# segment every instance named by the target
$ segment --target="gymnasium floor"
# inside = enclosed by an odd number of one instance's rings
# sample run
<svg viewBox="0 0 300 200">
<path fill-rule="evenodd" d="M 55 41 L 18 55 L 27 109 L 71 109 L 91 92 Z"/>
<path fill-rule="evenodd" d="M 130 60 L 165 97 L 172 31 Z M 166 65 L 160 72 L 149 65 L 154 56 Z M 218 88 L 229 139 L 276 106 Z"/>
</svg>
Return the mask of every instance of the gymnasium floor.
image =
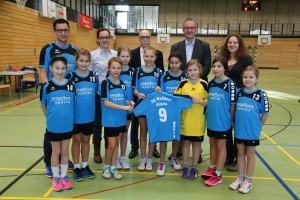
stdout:
<svg viewBox="0 0 300 200">
<path fill-rule="evenodd" d="M 263 129 L 261 137 L 261 144 L 257 149 L 256 167 L 253 177 L 254 189 L 248 194 L 241 194 L 236 191 L 232 191 L 227 187 L 236 177 L 236 172 L 228 172 L 225 167 L 223 174 L 223 183 L 214 187 L 205 186 L 201 177 L 195 180 L 185 180 L 180 177 L 180 172 L 173 171 L 168 162 L 165 177 L 156 177 L 156 170 L 159 159 L 155 160 L 153 172 L 137 172 L 137 166 L 139 162 L 139 157 L 129 161 L 132 167 L 130 171 L 120 171 L 124 178 L 119 181 L 113 179 L 105 180 L 101 177 L 102 165 L 92 163 L 92 153 L 90 153 L 90 167 L 95 170 L 97 176 L 95 179 L 78 182 L 73 181 L 74 189 L 68 191 L 58 192 L 53 191 L 51 185 L 51 179 L 45 178 L 44 169 L 42 144 L 45 127 L 45 120 L 39 105 L 39 100 L 31 89 L 24 91 L 21 100 L 17 101 L 15 93 L 12 101 L 3 96 L 0 105 L 0 133 L 1 137 L 0 144 L 0 199 L 19 199 L 23 200 L 52 199 L 110 199 L 114 200 L 121 199 L 153 199 L 160 200 L 169 198 L 173 200 L 186 199 L 239 199 L 243 198 L 252 199 L 300 199 L 300 130 L 300 89 L 300 74 L 299 70 L 260 70 L 261 76 L 259 87 L 267 91 L 271 106 L 269 118 Z M 204 171 L 209 164 L 209 147 L 207 136 L 203 145 L 204 162 L 198 166 L 200 172 Z M 169 145 L 167 155 L 169 155 L 171 145 Z M 129 144 L 126 152 L 130 151 Z"/>
</svg>

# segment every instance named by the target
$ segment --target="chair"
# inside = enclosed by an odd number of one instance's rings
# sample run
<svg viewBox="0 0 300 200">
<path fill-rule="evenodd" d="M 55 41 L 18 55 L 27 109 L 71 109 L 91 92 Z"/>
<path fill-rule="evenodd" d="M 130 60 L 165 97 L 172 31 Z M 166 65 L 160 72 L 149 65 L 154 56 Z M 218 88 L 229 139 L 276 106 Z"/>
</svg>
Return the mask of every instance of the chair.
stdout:
<svg viewBox="0 0 300 200">
<path fill-rule="evenodd" d="M 1 96 L 2 94 L 1 93 L 2 89 L 8 88 L 10 93 L 10 100 L 11 98 L 11 88 L 10 84 L 0 84 L 0 103 L 1 101 Z"/>
<path fill-rule="evenodd" d="M 38 79 L 39 79 L 37 71 L 35 67 L 33 66 L 25 66 L 20 70 L 23 71 L 34 71 L 37 73 L 31 74 L 30 74 L 22 76 L 21 81 L 21 83 L 20 88 L 22 92 L 22 89 L 27 87 L 27 84 L 33 84 L 35 88 L 37 94 L 37 90 L 39 81 Z"/>
</svg>

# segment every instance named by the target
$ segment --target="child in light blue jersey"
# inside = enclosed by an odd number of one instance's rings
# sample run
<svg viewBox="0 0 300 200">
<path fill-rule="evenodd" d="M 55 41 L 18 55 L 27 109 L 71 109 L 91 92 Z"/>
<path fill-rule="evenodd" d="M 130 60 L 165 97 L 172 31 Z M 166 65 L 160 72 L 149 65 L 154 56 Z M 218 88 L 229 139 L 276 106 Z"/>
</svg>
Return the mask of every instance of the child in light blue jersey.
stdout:
<svg viewBox="0 0 300 200">
<path fill-rule="evenodd" d="M 152 47 L 147 47 L 144 51 L 143 59 L 144 58 L 145 65 L 140 67 L 136 69 L 133 78 L 132 86 L 134 89 L 134 95 L 139 99 L 145 99 L 147 95 L 152 93 L 156 91 L 160 91 L 159 84 L 159 80 L 162 73 L 160 69 L 155 66 L 156 54 L 156 50 Z M 153 171 L 153 164 L 152 159 L 155 146 L 155 143 L 149 145 L 148 158 L 146 158 L 147 135 L 148 129 L 147 127 L 146 116 L 142 115 L 143 116 L 138 116 L 140 127 L 140 138 L 141 160 L 137 170 L 142 171 Z"/>
<path fill-rule="evenodd" d="M 175 91 L 179 83 L 183 80 L 187 78 L 187 74 L 179 69 L 182 63 L 182 58 L 180 54 L 176 53 L 171 53 L 169 57 L 168 58 L 169 70 L 165 72 L 162 76 L 160 80 L 160 87 L 162 92 L 165 92 L 169 94 L 174 94 Z M 157 175 L 159 176 L 163 176 L 165 172 L 165 156 L 167 148 L 167 142 L 160 142 L 160 163 L 157 171 Z M 174 140 L 173 142 L 172 140 L 172 151 L 171 164 L 175 170 L 180 170 L 181 166 L 177 158 L 177 154 L 179 146 L 179 141 Z"/>
<path fill-rule="evenodd" d="M 75 58 L 77 66 L 77 69 L 73 72 L 66 76 L 75 83 L 76 89 L 76 99 L 74 115 L 74 126 L 72 138 L 72 154 L 74 165 L 73 173 L 73 177 L 75 181 L 82 181 L 84 177 L 90 178 L 94 178 L 95 174 L 91 170 L 88 163 L 90 144 L 90 137 L 93 132 L 93 126 L 95 118 L 95 100 L 98 89 L 98 76 L 93 72 L 88 69 L 91 59 L 91 55 L 89 51 L 85 49 L 80 49 L 75 53 Z M 80 164 L 80 155 L 81 153 L 82 167 Z"/>
<path fill-rule="evenodd" d="M 226 59 L 222 57 L 218 57 L 213 60 L 212 65 L 212 71 L 214 75 L 214 79 L 209 82 L 208 85 L 209 94 L 208 97 L 208 103 L 206 112 L 207 126 L 207 133 L 209 138 L 210 146 L 210 165 L 205 172 L 201 173 L 201 177 L 205 179 L 204 183 L 209 186 L 214 186 L 222 182 L 222 169 L 224 165 L 226 158 L 226 139 L 227 135 L 231 133 L 231 127 L 235 109 L 236 99 L 236 84 L 229 78 L 226 75 L 228 71 L 228 63 Z"/>
<path fill-rule="evenodd" d="M 126 127 L 126 121 L 127 111 L 132 112 L 134 106 L 134 102 L 128 99 L 126 95 L 126 85 L 119 78 L 122 68 L 122 61 L 118 57 L 114 57 L 109 60 L 108 64 L 109 74 L 108 78 L 101 83 L 101 92 L 102 114 L 102 124 L 104 128 L 104 135 L 108 141 L 108 145 L 105 152 L 105 163 L 103 167 L 103 178 L 110 179 L 112 175 L 116 180 L 122 179 L 122 175 L 118 171 L 116 167 L 116 163 L 118 152 L 120 138 L 121 138 L 123 133 L 127 132 Z"/>
<path fill-rule="evenodd" d="M 75 86 L 73 82 L 64 78 L 67 70 L 67 59 L 61 56 L 56 56 L 51 59 L 50 64 L 50 69 L 53 75 L 53 78 L 44 84 L 42 86 L 40 93 L 41 107 L 46 119 L 47 124 L 46 133 L 48 134 L 52 149 L 51 160 L 51 166 L 53 174 L 52 185 L 54 191 L 61 191 L 65 189 L 72 189 L 73 186 L 68 177 L 67 174 L 69 156 L 69 145 L 72 134 L 74 119 Z M 61 175 L 59 175 L 59 165 L 60 167 Z"/>
<path fill-rule="evenodd" d="M 265 123 L 268 117 L 269 109 L 269 104 L 267 94 L 256 86 L 259 76 L 259 72 L 257 68 L 253 66 L 249 66 L 242 72 L 242 80 L 245 87 L 238 92 L 235 116 L 234 130 L 235 140 L 237 144 L 238 155 L 237 157 L 238 173 L 238 177 L 229 187 L 233 190 L 237 190 L 242 193 L 247 193 L 251 191 L 253 187 L 252 182 L 252 176 L 255 166 L 255 149 L 259 144 L 259 140 L 262 129 L 262 127 Z"/>
<path fill-rule="evenodd" d="M 131 57 L 131 50 L 127 47 L 119 47 L 117 53 L 118 51 L 118 57 L 121 59 L 122 63 L 122 70 L 119 79 L 123 81 L 126 86 L 126 92 L 127 100 L 133 101 L 133 91 L 131 86 L 132 82 L 133 72 L 134 74 L 134 68 L 129 66 L 128 65 L 129 62 Z M 120 151 L 121 156 L 117 159 L 116 167 L 119 169 L 127 170 L 131 169 L 125 157 L 128 138 L 127 136 L 129 127 L 132 119 L 132 112 L 127 112 L 126 132 L 122 133 L 120 141 Z"/>
</svg>

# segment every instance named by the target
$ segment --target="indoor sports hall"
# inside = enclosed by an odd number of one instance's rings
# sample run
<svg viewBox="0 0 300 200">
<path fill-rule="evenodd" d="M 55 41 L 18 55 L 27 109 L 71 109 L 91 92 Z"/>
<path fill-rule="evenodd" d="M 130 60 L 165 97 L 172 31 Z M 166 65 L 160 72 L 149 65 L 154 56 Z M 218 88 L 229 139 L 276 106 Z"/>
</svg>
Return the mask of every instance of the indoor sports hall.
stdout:
<svg viewBox="0 0 300 200">
<path fill-rule="evenodd" d="M 92 200 L 109 199 L 113 200 L 152 199 L 234 199 L 300 199 L 300 138 L 299 134 L 300 120 L 300 16 L 298 9 L 300 4 L 298 0 L 283 1 L 273 0 L 250 1 L 238 0 L 211 1 L 207 0 L 153 0 L 149 1 L 131 0 L 57 0 L 53 1 L 47 0 L 0 0 L 0 160 L 0 200 L 52 200 L 87 199 Z M 56 192 L 52 189 L 51 180 L 45 176 L 45 165 L 43 161 L 43 141 L 46 124 L 40 105 L 39 92 L 39 57 L 41 49 L 44 45 L 55 40 L 52 24 L 56 16 L 48 16 L 42 9 L 50 9 L 49 4 L 56 8 L 55 14 L 67 18 L 70 24 L 70 42 L 80 48 L 86 48 L 91 51 L 98 48 L 96 41 L 96 30 L 102 26 L 113 30 L 109 48 L 116 49 L 124 44 L 132 49 L 139 46 L 138 30 L 147 29 L 152 31 L 151 46 L 163 51 L 165 68 L 172 44 L 184 40 L 181 23 L 188 17 L 194 17 L 198 23 L 198 38 L 209 43 L 212 58 L 217 55 L 228 34 L 238 34 L 242 36 L 252 58 L 260 72 L 258 87 L 267 92 L 270 105 L 269 117 L 261 132 L 260 144 L 256 149 L 256 162 L 252 179 L 254 186 L 250 193 L 244 194 L 229 189 L 229 185 L 237 178 L 237 172 L 227 171 L 227 165 L 223 170 L 223 182 L 213 187 L 206 186 L 201 176 L 194 180 L 180 178 L 181 171 L 176 171 L 170 166 L 170 162 L 166 157 L 166 174 L 162 178 L 156 175 L 159 159 L 154 158 L 153 172 L 139 172 L 137 169 L 140 159 L 139 155 L 132 159 L 128 159 L 130 148 L 130 139 L 128 142 L 126 155 L 130 165 L 130 170 L 119 170 L 123 176 L 122 180 L 106 180 L 101 176 L 103 164 L 93 163 L 92 141 L 89 159 L 89 164 L 97 176 L 93 179 L 86 179 L 80 182 L 73 181 L 74 189 Z M 205 135 L 202 145 L 203 151 L 202 156 L 203 162 L 198 165 L 199 172 L 205 171 L 210 163 L 208 137 Z M 80 15 L 91 18 L 91 27 L 84 27 L 80 22 Z M 121 19 L 124 13 L 128 13 L 126 27 Z M 169 142 L 166 155 L 169 156 L 172 150 Z M 139 17 L 135 17 L 132 10 L 139 11 Z M 117 5 L 130 7 L 118 10 Z M 104 144 L 100 153 L 104 159 Z M 72 170 L 67 174 L 72 179 Z M 214 78 L 210 72 L 208 79 Z"/>
</svg>

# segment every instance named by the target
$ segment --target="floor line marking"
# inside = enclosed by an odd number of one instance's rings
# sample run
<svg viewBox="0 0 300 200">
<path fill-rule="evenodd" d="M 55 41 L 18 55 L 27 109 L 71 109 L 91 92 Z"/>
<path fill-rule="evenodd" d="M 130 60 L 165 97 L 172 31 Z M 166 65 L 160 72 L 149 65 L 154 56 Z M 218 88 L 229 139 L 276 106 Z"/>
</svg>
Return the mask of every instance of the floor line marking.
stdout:
<svg viewBox="0 0 300 200">
<path fill-rule="evenodd" d="M 300 166 L 300 162 L 296 159 L 283 148 L 276 143 L 273 139 L 269 137 L 266 133 L 262 132 L 263 135 L 270 141 L 279 149 L 294 162 L 299 166 Z"/>
<path fill-rule="evenodd" d="M 44 156 L 43 156 L 39 159 L 32 165 L 22 173 L 18 176 L 10 183 L 3 189 L 0 192 L 0 196 L 1 196 L 16 183 L 23 177 L 32 169 L 42 160 L 43 160 Z"/>
<path fill-rule="evenodd" d="M 79 198 L 92 195 L 101 193 L 114 190 L 119 189 L 130 186 L 138 184 L 152 180 L 159 178 L 162 178 L 157 176 L 155 177 L 150 178 L 135 182 L 119 186 L 115 187 L 102 190 L 95 192 L 93 192 L 81 195 L 75 196 L 72 198 Z"/>
<path fill-rule="evenodd" d="M 297 196 L 280 177 L 271 167 L 264 159 L 256 150 L 255 153 L 256 155 L 261 161 L 273 175 L 277 180 L 283 187 L 293 198 L 294 199 L 300 199 Z"/>
<path fill-rule="evenodd" d="M 14 108 L 8 109 L 7 111 L 1 112 L 0 111 L 0 115 L 6 114 L 7 113 L 18 109 L 25 106 L 35 102 L 38 100 L 36 98 L 35 100 L 27 102 L 21 105 Z"/>
</svg>

